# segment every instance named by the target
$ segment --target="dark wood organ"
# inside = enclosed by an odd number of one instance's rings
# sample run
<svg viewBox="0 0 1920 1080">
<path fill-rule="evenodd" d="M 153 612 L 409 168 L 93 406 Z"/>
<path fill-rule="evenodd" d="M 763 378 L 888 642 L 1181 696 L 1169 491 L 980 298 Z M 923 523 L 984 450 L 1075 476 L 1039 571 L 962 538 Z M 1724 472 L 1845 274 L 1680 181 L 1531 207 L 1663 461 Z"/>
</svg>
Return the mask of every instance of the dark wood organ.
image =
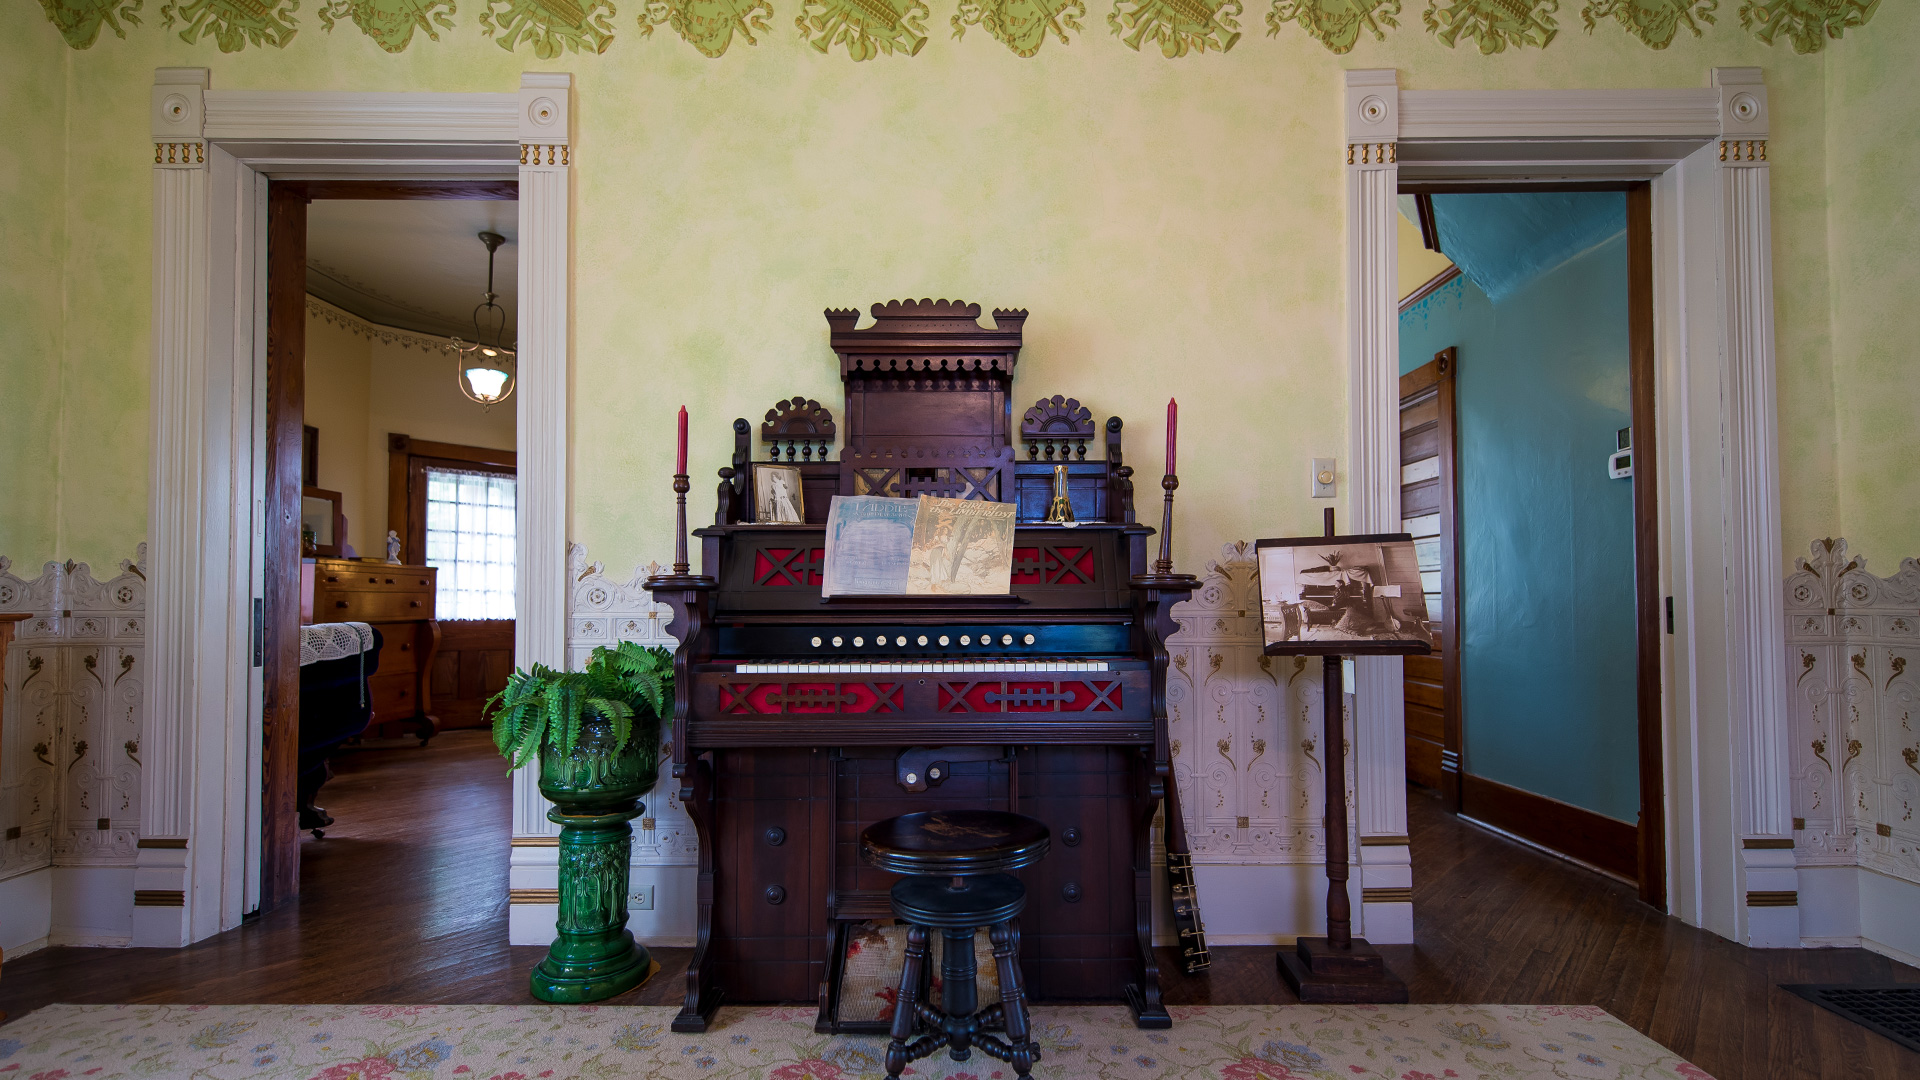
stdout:
<svg viewBox="0 0 1920 1080">
<path fill-rule="evenodd" d="M 849 927 L 889 917 L 890 875 L 860 861 L 857 836 L 870 823 L 899 814 L 950 807 L 1003 808 L 1045 821 L 1055 840 L 1047 859 L 1020 872 L 1029 890 L 1020 957 L 1033 999 L 1127 1000 L 1141 1026 L 1167 1026 L 1151 944 L 1150 830 L 1168 778 L 1164 640 L 1194 580 L 1150 571 L 1146 544 L 1154 530 L 1134 522 L 1132 470 L 1122 462 L 1119 417 L 1096 429 L 1089 410 L 1062 396 L 1042 399 L 1015 421 L 1011 387 L 1026 311 L 994 311 L 994 328 L 979 325 L 979 306 L 940 300 L 873 305 L 874 325 L 860 330 L 854 310 L 826 312 L 846 391 L 841 416 L 804 397 L 778 402 L 760 427 L 765 456 L 754 457 L 749 423 L 735 420 L 733 461 L 721 474 L 714 525 L 697 530 L 702 572 L 658 576 L 647 584 L 675 613 L 668 630 L 679 638 L 672 764 L 700 842 L 696 947 L 676 1031 L 704 1031 L 719 1003 L 819 1000 L 822 1030 L 839 1029 L 835 997 Z M 1018 502 L 1011 596 L 821 597 L 825 522 L 832 495 L 922 495 Z M 792 464 L 802 471 L 806 525 L 752 524 L 754 462 Z M 1065 467 L 1077 527 L 1042 524 L 1058 467 Z"/>
</svg>

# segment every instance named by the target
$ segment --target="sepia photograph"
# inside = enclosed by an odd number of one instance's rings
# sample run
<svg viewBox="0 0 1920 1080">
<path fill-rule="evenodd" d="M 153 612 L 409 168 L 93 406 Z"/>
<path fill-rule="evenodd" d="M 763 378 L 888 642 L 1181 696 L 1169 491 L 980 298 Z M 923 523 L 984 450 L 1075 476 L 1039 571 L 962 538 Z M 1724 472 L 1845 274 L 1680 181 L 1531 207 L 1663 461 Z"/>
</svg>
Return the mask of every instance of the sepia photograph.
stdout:
<svg viewBox="0 0 1920 1080">
<path fill-rule="evenodd" d="M 801 470 L 793 466 L 755 464 L 754 468 L 755 524 L 804 524 L 804 511 Z"/>
<path fill-rule="evenodd" d="M 1268 653 L 1406 654 L 1430 652 L 1432 639 L 1418 565 L 1411 537 L 1401 533 L 1371 536 L 1260 540 L 1257 545 L 1264 635 Z"/>
</svg>

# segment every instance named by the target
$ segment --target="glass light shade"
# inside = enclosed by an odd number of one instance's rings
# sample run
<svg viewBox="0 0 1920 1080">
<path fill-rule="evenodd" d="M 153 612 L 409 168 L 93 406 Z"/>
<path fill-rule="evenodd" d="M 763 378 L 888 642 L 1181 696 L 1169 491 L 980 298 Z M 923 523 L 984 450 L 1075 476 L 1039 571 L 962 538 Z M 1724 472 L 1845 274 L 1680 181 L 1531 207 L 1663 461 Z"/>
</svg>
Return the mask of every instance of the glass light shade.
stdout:
<svg viewBox="0 0 1920 1080">
<path fill-rule="evenodd" d="M 509 398 L 514 388 L 514 372 L 515 356 L 512 351 L 485 345 L 468 343 L 453 339 L 459 354 L 460 389 L 468 398 L 484 406 L 490 406 Z"/>
</svg>

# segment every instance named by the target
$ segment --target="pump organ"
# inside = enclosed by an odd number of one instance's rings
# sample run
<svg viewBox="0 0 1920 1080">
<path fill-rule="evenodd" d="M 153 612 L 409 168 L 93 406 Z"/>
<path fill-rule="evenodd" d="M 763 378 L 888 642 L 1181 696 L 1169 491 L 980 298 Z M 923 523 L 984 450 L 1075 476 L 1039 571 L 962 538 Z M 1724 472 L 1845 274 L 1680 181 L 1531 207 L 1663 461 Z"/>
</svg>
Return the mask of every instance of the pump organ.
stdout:
<svg viewBox="0 0 1920 1080">
<path fill-rule="evenodd" d="M 1022 921 L 1021 962 L 1033 999 L 1127 1000 L 1142 1027 L 1167 1027 L 1151 940 L 1150 832 L 1168 774 L 1164 639 L 1176 628 L 1169 609 L 1189 594 L 1194 579 L 1149 572 L 1146 543 L 1153 530 L 1134 522 L 1131 469 L 1122 463 L 1119 417 L 1099 432 L 1077 400 L 1041 399 L 1014 427 L 1010 388 L 1027 312 L 996 310 L 991 330 L 978 324 L 979 306 L 943 300 L 874 304 L 874 325 L 858 330 L 855 310 L 826 312 L 845 387 L 844 440 L 837 460 L 826 460 L 837 431 L 828 409 L 798 397 L 770 409 L 761 433 L 774 459 L 802 469 L 806 525 L 754 525 L 750 425 L 735 420 L 733 463 L 722 471 L 714 526 L 696 530 L 704 574 L 655 577 L 647 586 L 675 612 L 668 631 L 678 637 L 672 767 L 700 840 L 696 946 L 676 1031 L 704 1031 L 721 1002 L 820 1001 L 820 1028 L 835 1030 L 839 970 L 850 925 L 889 918 L 888 890 L 895 877 L 862 863 L 856 846 L 863 827 L 896 814 L 949 807 L 1001 807 L 1045 821 L 1056 841 L 1047 859 L 1021 872 L 1031 900 Z M 931 495 L 1019 502 L 1011 596 L 820 597 L 826 515 L 834 494 Z M 1065 465 L 1077 527 L 1042 525 L 1057 465 Z"/>
</svg>

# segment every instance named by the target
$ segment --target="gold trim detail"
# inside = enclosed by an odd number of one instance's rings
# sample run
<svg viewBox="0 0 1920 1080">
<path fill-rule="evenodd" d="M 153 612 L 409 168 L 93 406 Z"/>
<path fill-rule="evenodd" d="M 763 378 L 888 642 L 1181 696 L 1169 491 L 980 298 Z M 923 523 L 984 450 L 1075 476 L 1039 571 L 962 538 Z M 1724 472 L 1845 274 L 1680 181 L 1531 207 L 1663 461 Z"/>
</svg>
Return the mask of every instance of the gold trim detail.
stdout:
<svg viewBox="0 0 1920 1080">
<path fill-rule="evenodd" d="M 1720 153 L 1719 160 L 1723 162 L 1767 162 L 1767 140 L 1721 140 L 1720 145 Z"/>
<path fill-rule="evenodd" d="M 205 163 L 204 142 L 193 141 L 189 142 L 156 142 L 154 148 L 154 165 L 196 165 Z"/>
<path fill-rule="evenodd" d="M 137 907 L 184 907 L 184 890 L 135 890 L 133 904 Z"/>
<path fill-rule="evenodd" d="M 1883 837 L 1892 837 L 1892 827 L 1886 823 L 1876 823 L 1875 828 L 1876 835 Z"/>
<path fill-rule="evenodd" d="M 1360 837 L 1360 847 L 1410 846 L 1410 837 L 1402 835 L 1378 835 L 1368 836 L 1364 835 Z"/>
<path fill-rule="evenodd" d="M 1797 891 L 1786 890 L 1784 891 L 1749 891 L 1746 895 L 1746 907 L 1797 907 Z"/>
<path fill-rule="evenodd" d="M 1806 828 L 1805 818 L 1797 817 L 1792 819 L 1792 829 L 1795 831 L 1804 831 Z"/>
<path fill-rule="evenodd" d="M 510 847 L 558 847 L 558 837 L 544 836 L 513 836 L 510 842 Z"/>
<path fill-rule="evenodd" d="M 137 841 L 136 848 L 141 849 L 186 849 L 188 845 L 188 840 L 184 838 L 143 838 Z"/>
<path fill-rule="evenodd" d="M 1362 893 L 1362 903 L 1411 903 L 1413 899 L 1412 889 L 1408 887 L 1384 887 L 1380 888 L 1363 888 Z"/>
<path fill-rule="evenodd" d="M 509 903 L 515 905 L 534 905 L 557 904 L 559 900 L 559 889 L 509 889 Z"/>
<path fill-rule="evenodd" d="M 1375 165 L 1397 163 L 1397 142 L 1376 142 L 1374 143 L 1350 143 L 1347 148 L 1346 162 L 1350 165 L 1357 164 L 1371 164 Z M 1356 148 L 1359 154 L 1356 158 Z"/>
<path fill-rule="evenodd" d="M 520 165 L 551 165 L 570 166 L 570 144 L 528 144 L 522 143 L 521 148 Z"/>
<path fill-rule="evenodd" d="M 1742 841 L 1743 848 L 1749 850 L 1792 849 L 1795 843 L 1789 838 L 1747 838 Z"/>
</svg>

